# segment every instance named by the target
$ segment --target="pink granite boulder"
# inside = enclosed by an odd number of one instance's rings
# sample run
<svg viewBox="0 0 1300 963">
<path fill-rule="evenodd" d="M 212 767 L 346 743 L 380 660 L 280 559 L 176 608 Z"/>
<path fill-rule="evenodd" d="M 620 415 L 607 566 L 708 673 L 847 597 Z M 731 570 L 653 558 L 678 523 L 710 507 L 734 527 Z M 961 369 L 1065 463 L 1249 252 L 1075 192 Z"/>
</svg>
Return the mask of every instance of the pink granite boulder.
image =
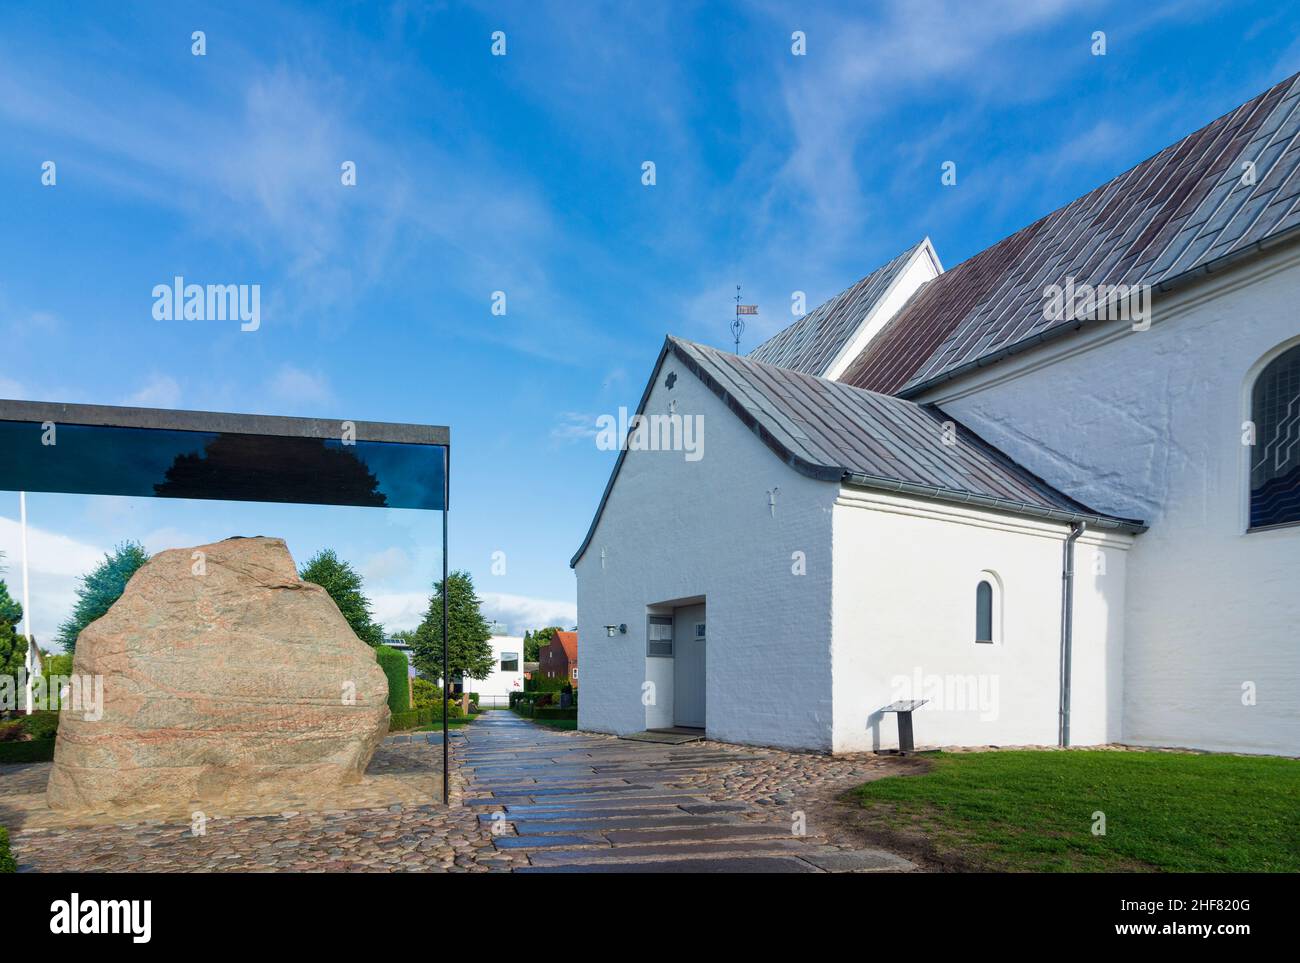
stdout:
<svg viewBox="0 0 1300 963">
<path fill-rule="evenodd" d="M 160 552 L 138 571 L 108 613 L 82 631 L 75 651 L 74 674 L 103 676 L 102 719 L 86 718 L 86 711 L 64 710 L 47 795 L 51 808 L 67 810 L 111 810 L 254 798 L 310 795 L 358 781 L 388 727 L 387 682 L 371 648 L 357 637 L 324 589 L 301 580 L 283 539 L 235 538 L 203 546 Z"/>
</svg>

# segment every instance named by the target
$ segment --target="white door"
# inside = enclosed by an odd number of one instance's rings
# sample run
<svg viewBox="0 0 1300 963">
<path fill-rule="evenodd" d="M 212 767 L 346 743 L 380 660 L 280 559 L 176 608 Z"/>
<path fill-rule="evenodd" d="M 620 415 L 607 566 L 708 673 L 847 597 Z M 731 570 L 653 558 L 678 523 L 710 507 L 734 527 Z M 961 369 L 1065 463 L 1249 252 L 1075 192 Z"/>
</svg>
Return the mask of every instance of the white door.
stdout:
<svg viewBox="0 0 1300 963">
<path fill-rule="evenodd" d="M 705 605 L 701 604 L 674 609 L 674 724 L 679 726 L 705 728 L 706 632 Z"/>
</svg>

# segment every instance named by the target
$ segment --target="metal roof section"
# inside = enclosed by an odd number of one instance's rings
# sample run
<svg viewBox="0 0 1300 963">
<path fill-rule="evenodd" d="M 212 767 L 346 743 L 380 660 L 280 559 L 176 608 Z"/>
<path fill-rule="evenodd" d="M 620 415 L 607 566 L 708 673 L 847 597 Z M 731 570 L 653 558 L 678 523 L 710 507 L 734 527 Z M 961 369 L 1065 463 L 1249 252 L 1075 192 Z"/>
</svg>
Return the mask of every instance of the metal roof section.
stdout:
<svg viewBox="0 0 1300 963">
<path fill-rule="evenodd" d="M 942 410 L 761 362 L 670 336 L 666 340 L 637 411 L 641 415 L 666 356 L 671 353 L 707 385 L 770 449 L 801 474 L 818 479 L 979 508 L 1061 522 L 1084 521 L 1097 528 L 1136 533 L 1146 530 L 1141 521 L 1102 514 L 1062 493 L 947 416 Z M 586 537 L 569 564 L 575 566 L 590 544 L 627 452 L 621 450 Z"/>
<path fill-rule="evenodd" d="M 1273 244 L 1300 236 L 1300 77 L 1296 74 L 1096 189 L 954 267 L 923 287 L 845 371 L 843 381 L 862 388 L 912 397 L 935 384 L 1080 327 L 1088 321 L 1045 318 L 1044 289 L 1052 284 L 1149 286 L 1164 292 Z"/>
<path fill-rule="evenodd" d="M 755 348 L 748 356 L 754 360 L 824 377 L 899 282 L 916 259 L 926 258 L 934 275 L 943 271 L 928 237 L 906 250 L 853 285 L 819 306 Z"/>
</svg>

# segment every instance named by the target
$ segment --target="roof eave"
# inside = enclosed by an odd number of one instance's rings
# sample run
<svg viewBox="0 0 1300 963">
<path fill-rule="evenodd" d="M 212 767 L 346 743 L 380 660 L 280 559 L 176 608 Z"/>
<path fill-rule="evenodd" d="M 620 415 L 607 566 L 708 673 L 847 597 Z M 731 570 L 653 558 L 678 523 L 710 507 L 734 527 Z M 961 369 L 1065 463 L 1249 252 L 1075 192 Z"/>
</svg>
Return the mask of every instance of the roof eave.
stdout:
<svg viewBox="0 0 1300 963">
<path fill-rule="evenodd" d="M 1049 508 L 1014 500 L 929 486 L 849 471 L 845 471 L 842 477 L 846 484 L 883 492 L 907 495 L 952 504 L 977 507 L 1012 514 L 1065 523 L 1083 522 L 1092 527 L 1136 535 L 1146 531 L 1148 526 L 1139 520 Z"/>
</svg>

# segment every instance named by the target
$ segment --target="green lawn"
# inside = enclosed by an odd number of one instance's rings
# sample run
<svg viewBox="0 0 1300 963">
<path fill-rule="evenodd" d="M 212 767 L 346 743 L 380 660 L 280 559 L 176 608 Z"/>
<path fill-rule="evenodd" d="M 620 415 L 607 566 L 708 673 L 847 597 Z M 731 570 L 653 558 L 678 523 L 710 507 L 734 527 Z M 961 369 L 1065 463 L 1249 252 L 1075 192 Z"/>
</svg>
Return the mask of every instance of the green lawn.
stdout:
<svg viewBox="0 0 1300 963">
<path fill-rule="evenodd" d="M 454 717 L 447 719 L 448 729 L 471 724 L 474 720 L 474 715 Z M 440 717 L 432 725 L 421 727 L 412 731 L 442 731 L 442 725 Z"/>
<path fill-rule="evenodd" d="M 902 843 L 923 840 L 922 851 L 980 870 L 1093 871 L 1300 872 L 1300 760 L 1266 757 L 1108 751 L 1000 751 L 928 756 L 934 767 L 920 775 L 883 778 L 853 791 L 872 821 Z M 1096 812 L 1105 813 L 1105 835 L 1093 835 Z"/>
<path fill-rule="evenodd" d="M 535 724 L 561 730 L 577 730 L 577 719 L 539 719 L 514 712 L 518 717 L 527 719 Z"/>
</svg>

